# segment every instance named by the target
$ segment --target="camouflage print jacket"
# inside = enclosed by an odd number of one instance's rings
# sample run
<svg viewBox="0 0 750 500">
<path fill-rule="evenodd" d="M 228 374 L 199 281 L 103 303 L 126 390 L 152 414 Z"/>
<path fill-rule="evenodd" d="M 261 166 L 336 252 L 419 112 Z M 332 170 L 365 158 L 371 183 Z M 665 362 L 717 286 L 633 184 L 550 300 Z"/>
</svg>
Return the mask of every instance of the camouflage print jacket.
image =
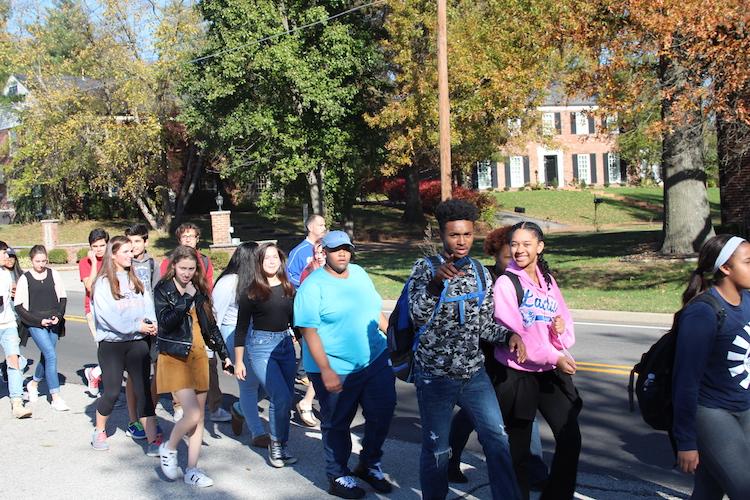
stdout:
<svg viewBox="0 0 750 500">
<path fill-rule="evenodd" d="M 479 266 L 479 272 L 484 272 L 487 285 L 486 294 L 480 308 L 476 299 L 465 301 L 464 324 L 460 324 L 458 310 L 455 303 L 440 303 L 437 313 L 427 329 L 420 337 L 418 347 L 415 353 L 415 362 L 421 370 L 432 375 L 460 379 L 470 378 L 483 367 L 484 357 L 479 346 L 479 337 L 493 343 L 507 343 L 511 333 L 508 329 L 494 321 L 493 312 L 493 293 L 491 276 L 484 266 Z M 430 321 L 439 299 L 428 291 L 428 283 L 434 278 L 432 269 L 427 259 L 419 259 L 413 267 L 408 287 L 410 314 L 416 329 Z M 454 297 L 477 291 L 478 279 L 473 266 L 467 266 L 464 270 L 466 275 L 450 280 L 446 297 Z"/>
</svg>

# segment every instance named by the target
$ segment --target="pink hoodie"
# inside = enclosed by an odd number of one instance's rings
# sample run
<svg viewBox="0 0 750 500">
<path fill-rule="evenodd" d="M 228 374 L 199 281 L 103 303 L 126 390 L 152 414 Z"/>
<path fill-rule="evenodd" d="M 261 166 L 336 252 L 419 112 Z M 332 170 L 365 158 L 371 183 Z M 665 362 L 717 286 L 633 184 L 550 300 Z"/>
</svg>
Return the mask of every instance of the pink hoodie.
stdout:
<svg viewBox="0 0 750 500">
<path fill-rule="evenodd" d="M 537 274 L 541 286 L 537 286 L 530 278 L 525 271 L 520 269 L 514 261 L 505 270 L 519 276 L 524 293 L 523 301 L 519 307 L 515 288 L 509 277 L 501 275 L 496 281 L 494 287 L 494 319 L 520 335 L 526 347 L 527 359 L 522 365 L 517 362 L 515 353 L 510 353 L 506 346 L 498 346 L 495 351 L 495 356 L 498 361 L 509 367 L 523 371 L 541 372 L 554 369 L 563 349 L 570 348 L 575 342 L 573 320 L 553 277 L 551 290 L 547 290 L 547 285 L 538 267 Z M 553 330 L 553 319 L 557 316 L 561 316 L 565 323 L 565 330 L 559 337 Z"/>
</svg>

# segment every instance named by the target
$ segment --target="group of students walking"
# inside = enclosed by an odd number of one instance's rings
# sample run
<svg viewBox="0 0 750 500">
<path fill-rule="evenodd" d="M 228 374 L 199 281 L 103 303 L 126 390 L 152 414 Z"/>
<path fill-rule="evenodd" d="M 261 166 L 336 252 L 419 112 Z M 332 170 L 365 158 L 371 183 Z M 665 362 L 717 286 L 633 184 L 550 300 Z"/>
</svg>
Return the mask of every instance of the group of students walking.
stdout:
<svg viewBox="0 0 750 500">
<path fill-rule="evenodd" d="M 129 435 L 148 441 L 147 455 L 158 456 L 164 476 L 204 488 L 214 483 L 198 466 L 213 355 L 219 357 L 225 373 L 234 373 L 239 384 L 239 403 L 232 407 L 233 428 L 238 435 L 246 422 L 253 445 L 267 448 L 269 465 L 280 468 L 296 463 L 289 444 L 291 411 L 295 406 L 294 378 L 309 380 L 309 390 L 295 407 L 304 424 L 317 425 L 311 402 L 317 397 L 329 494 L 344 498 L 365 497 L 360 479 L 382 494 L 393 490 L 382 468 L 383 447 L 396 405 L 395 379 L 385 335 L 389 323 L 382 312 L 382 301 L 366 271 L 352 262 L 355 247 L 346 232 L 326 230 L 323 218 L 314 215 L 306 222 L 308 237 L 287 256 L 275 243 L 242 243 L 214 285 L 210 261 L 196 249 L 199 228 L 188 223 L 177 230 L 179 245 L 159 267 L 144 251 L 148 233 L 141 224 L 114 238 L 92 231 L 91 252 L 80 274 L 92 306 L 86 310 L 98 348 L 98 366 L 86 370 L 90 390 L 102 387 L 91 444 L 95 450 L 108 450 L 106 422 L 120 393 L 124 372 L 128 374 Z M 478 212 L 473 204 L 451 199 L 436 208 L 442 246 L 440 253 L 416 261 L 407 284 L 409 314 L 416 332 L 411 370 L 421 417 L 422 447 L 419 463 L 422 496 L 426 499 L 445 499 L 450 482 L 469 482 L 461 467 L 461 452 L 474 429 L 485 454 L 492 498 L 527 499 L 532 489 L 540 490 L 542 499 L 573 499 L 581 444 L 578 417 L 583 404 L 573 380 L 577 365 L 569 350 L 576 340 L 572 318 L 545 258 L 545 236 L 537 224 L 524 222 L 492 231 L 485 240 L 485 252 L 495 259 L 487 268 L 470 256 Z M 750 484 L 741 467 L 750 456 L 750 371 L 746 368 L 750 342 L 750 245 L 741 238 L 721 234 L 705 244 L 683 300 L 674 380 L 675 434 L 681 470 L 696 474 L 694 498 L 750 498 Z M 66 296 L 58 273 L 46 267 L 46 251 L 40 245 L 31 249 L 32 270 L 21 274 L 8 257 L 8 247 L 0 241 L 0 340 L 6 356 L 13 416 L 30 417 L 30 408 L 21 401 L 23 364 L 18 345 L 31 335 L 43 357 L 27 387 L 29 402 L 38 398 L 38 383 L 45 378 L 55 411 L 69 409 L 60 396 L 54 345 L 63 334 Z M 166 437 L 155 417 L 157 394 L 171 394 L 182 413 Z M 366 421 L 358 466 L 350 470 L 351 424 L 359 407 Z M 541 457 L 537 413 L 548 423 L 556 442 L 549 470 Z M 726 313 L 720 320 L 706 302 L 691 300 L 702 292 L 713 295 Z M 177 447 L 187 435 L 188 451 L 184 474 L 178 466 Z M 269 398 L 268 433 L 258 414 L 258 400 Z M 301 349 L 303 372 L 297 364 L 295 349 Z M 16 330 L 16 313 L 23 333 Z"/>
</svg>

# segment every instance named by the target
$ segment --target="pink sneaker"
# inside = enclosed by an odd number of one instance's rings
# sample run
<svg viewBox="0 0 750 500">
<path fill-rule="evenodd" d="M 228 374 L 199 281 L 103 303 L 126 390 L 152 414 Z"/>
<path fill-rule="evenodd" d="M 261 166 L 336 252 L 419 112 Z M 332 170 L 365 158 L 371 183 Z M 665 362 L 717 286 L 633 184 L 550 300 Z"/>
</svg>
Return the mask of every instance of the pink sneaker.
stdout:
<svg viewBox="0 0 750 500">
<path fill-rule="evenodd" d="M 91 440 L 91 445 L 94 450 L 101 451 L 105 451 L 109 449 L 109 446 L 107 442 L 107 436 L 105 431 L 101 431 L 94 429 Z"/>
<path fill-rule="evenodd" d="M 99 385 L 101 380 L 101 376 L 97 377 L 93 377 L 93 367 L 89 367 L 84 369 L 84 373 L 87 383 L 88 390 L 91 395 L 96 396 L 99 394 Z"/>
</svg>

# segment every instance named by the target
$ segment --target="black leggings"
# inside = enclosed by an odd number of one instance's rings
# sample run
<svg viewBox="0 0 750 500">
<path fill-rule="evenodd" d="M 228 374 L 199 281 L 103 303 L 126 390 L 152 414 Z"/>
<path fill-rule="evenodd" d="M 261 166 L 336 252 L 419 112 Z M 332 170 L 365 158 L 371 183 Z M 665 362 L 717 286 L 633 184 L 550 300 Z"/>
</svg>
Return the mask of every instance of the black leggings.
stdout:
<svg viewBox="0 0 750 500">
<path fill-rule="evenodd" d="M 100 342 L 98 348 L 98 359 L 102 372 L 102 381 L 104 389 L 97 403 L 97 412 L 103 416 L 109 416 L 121 391 L 123 372 L 127 370 L 129 378 L 133 386 L 136 397 L 136 409 L 138 418 L 154 416 L 155 412 L 152 401 L 150 386 L 150 362 L 149 347 L 146 339 L 121 342 Z"/>
<path fill-rule="evenodd" d="M 523 372 L 506 367 L 504 371 L 497 379 L 496 389 L 509 440 L 511 454 L 517 479 L 524 499 L 529 499 L 529 480 L 528 469 L 531 456 L 529 448 L 535 411 L 539 410 L 551 429 L 556 442 L 555 451 L 547 483 L 541 496 L 541 500 L 568 500 L 573 498 L 576 483 L 578 462 L 581 449 L 581 436 L 578 421 L 578 416 L 582 407 L 582 402 L 574 385 L 571 376 L 554 370 L 546 372 Z"/>
</svg>

